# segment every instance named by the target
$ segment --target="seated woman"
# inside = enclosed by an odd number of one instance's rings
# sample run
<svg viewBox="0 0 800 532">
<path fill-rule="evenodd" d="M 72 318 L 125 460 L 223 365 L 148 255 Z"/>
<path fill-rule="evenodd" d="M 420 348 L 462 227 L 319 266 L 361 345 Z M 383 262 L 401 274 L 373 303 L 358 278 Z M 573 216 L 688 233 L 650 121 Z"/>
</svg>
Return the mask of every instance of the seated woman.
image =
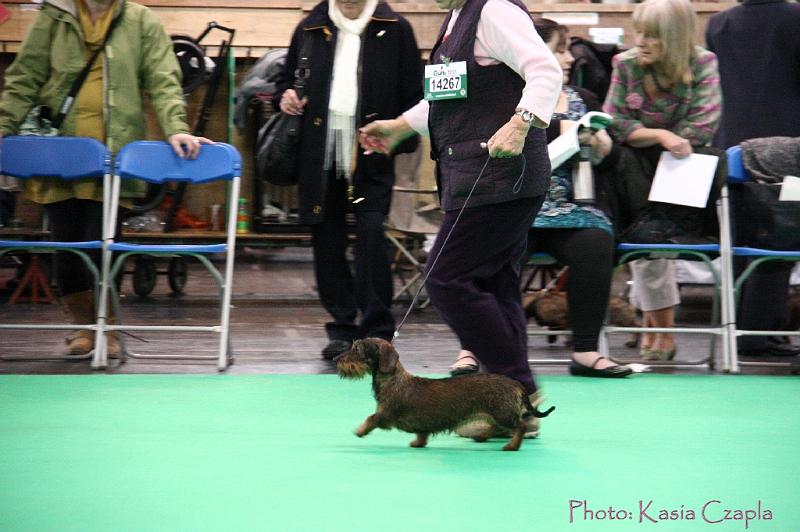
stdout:
<svg viewBox="0 0 800 532">
<path fill-rule="evenodd" d="M 688 243 L 685 239 L 717 234 L 714 207 L 716 193 L 726 177 L 724 151 L 706 148 L 719 124 L 721 99 L 716 55 L 694 44 L 696 16 L 689 0 L 648 0 L 636 7 L 633 16 L 636 47 L 615 56 L 611 84 L 603 109 L 615 118 L 610 127 L 611 134 L 624 145 L 616 170 L 608 175 L 613 182 L 606 182 L 615 225 L 625 241 L 650 243 L 661 242 Z M 706 209 L 702 209 L 651 202 L 646 199 L 662 151 L 668 151 L 679 159 L 696 152 L 721 156 Z M 631 265 L 633 280 L 632 303 L 643 311 L 643 327 L 674 327 L 674 306 L 680 302 L 673 263 L 664 259 L 634 261 Z M 676 347 L 671 333 L 651 333 L 643 335 L 641 350 L 644 359 L 669 360 L 675 356 Z"/>
<path fill-rule="evenodd" d="M 567 291 L 573 350 L 570 371 L 573 375 L 620 378 L 630 374 L 632 369 L 614 363 L 598 353 L 598 339 L 607 309 L 613 268 L 614 240 L 612 224 L 601 209 L 589 203 L 578 203 L 574 200 L 572 173 L 577 160 L 576 156 L 553 170 L 547 195 L 529 233 L 529 252 L 546 252 L 568 267 Z M 568 129 L 588 111 L 599 110 L 600 105 L 596 96 L 580 88 L 564 85 L 548 130 L 548 142 L 552 140 Z M 563 70 L 564 84 L 568 81 L 571 66 L 574 60 L 567 47 L 567 28 L 549 19 L 534 19 L 536 30 L 557 58 Z M 611 154 L 614 144 L 606 132 L 601 130 L 594 133 L 582 133 L 581 143 L 592 146 L 592 162 L 600 170 L 613 165 L 615 157 Z M 469 352 L 463 350 L 450 372 L 467 363 Z"/>
</svg>

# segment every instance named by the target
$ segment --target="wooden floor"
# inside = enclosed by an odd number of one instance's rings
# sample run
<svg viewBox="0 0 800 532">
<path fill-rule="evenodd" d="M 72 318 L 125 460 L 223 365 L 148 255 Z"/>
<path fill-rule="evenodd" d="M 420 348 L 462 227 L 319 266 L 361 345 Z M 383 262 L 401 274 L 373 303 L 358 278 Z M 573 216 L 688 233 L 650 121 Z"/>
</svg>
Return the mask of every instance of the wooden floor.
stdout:
<svg viewBox="0 0 800 532">
<path fill-rule="evenodd" d="M 233 374 L 288 374 L 333 373 L 333 365 L 320 357 L 320 351 L 327 341 L 324 330 L 328 316 L 319 304 L 314 287 L 310 252 L 308 248 L 243 249 L 237 258 L 232 317 L 232 336 L 236 362 L 228 371 Z M 165 276 L 160 275 L 155 289 L 149 297 L 141 298 L 133 294 L 129 274 L 123 281 L 123 319 L 127 323 L 202 325 L 212 323 L 218 317 L 213 280 L 201 267 L 192 265 L 184 295 L 177 297 L 171 293 Z M 445 373 L 459 348 L 457 340 L 433 307 L 413 311 L 395 343 L 407 368 L 414 373 Z M 126 335 L 127 348 L 135 352 L 150 354 L 189 352 L 215 354 L 217 336 L 170 332 Z M 63 348 L 64 331 L 0 330 L 0 356 L 21 355 L 27 357 L 57 353 Z M 157 361 L 130 360 L 121 367 L 112 361 L 111 373 L 216 373 L 215 364 L 195 361 Z M 64 316 L 58 305 L 5 304 L 8 294 L 4 294 L 0 308 L 0 322 L 55 321 Z M 0 373 L 82 374 L 92 372 L 88 362 L 16 362 L 0 361 Z M 677 321 L 688 324 L 707 322 L 710 304 L 709 288 L 685 288 Z M 566 361 L 570 352 L 562 336 L 552 345 L 546 337 L 530 334 L 529 353 L 530 358 Z M 708 337 L 683 335 L 678 338 L 679 348 L 677 359 L 688 361 L 702 359 L 709 350 Z M 623 346 L 626 337 L 619 335 L 611 338 L 610 352 L 615 358 L 635 358 L 636 350 Z M 538 373 L 564 374 L 567 366 L 546 364 L 534 367 Z M 661 372 L 708 372 L 702 368 L 660 369 Z M 406 302 L 394 306 L 398 322 L 405 313 L 407 306 Z M 624 291 L 626 278 L 620 275 L 615 281 L 615 292 Z M 13 272 L 0 269 L 0 287 Z M 531 321 L 528 332 L 542 330 Z M 770 374 L 786 374 L 787 370 L 771 369 Z M 159 271 L 167 265 L 159 263 Z"/>
</svg>

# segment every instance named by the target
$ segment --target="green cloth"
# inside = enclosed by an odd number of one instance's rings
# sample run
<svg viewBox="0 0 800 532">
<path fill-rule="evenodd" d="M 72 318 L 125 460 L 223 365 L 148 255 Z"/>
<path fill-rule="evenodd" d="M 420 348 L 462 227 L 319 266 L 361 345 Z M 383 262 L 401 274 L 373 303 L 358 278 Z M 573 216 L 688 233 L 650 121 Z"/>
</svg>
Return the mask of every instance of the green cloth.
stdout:
<svg viewBox="0 0 800 532">
<path fill-rule="evenodd" d="M 106 48 L 106 89 L 105 93 L 106 145 L 114 153 L 127 143 L 146 138 L 146 129 L 143 93 L 148 92 L 165 137 L 189 131 L 181 85 L 181 72 L 170 40 L 161 24 L 151 10 L 138 4 L 126 1 L 120 3 L 119 21 Z M 5 73 L 5 87 L 0 102 L 0 131 L 5 135 L 16 133 L 29 111 L 37 105 L 45 105 L 57 111 L 77 75 L 85 65 L 85 46 L 75 2 L 71 0 L 48 0 L 37 15 L 15 60 Z M 73 197 L 102 200 L 101 187 L 92 185 L 91 191 L 84 191 L 80 182 L 73 187 L 66 186 L 52 179 L 29 180 L 26 190 L 30 198 L 37 203 L 49 203 Z M 61 135 L 74 136 L 77 130 L 75 109 L 67 115 L 61 127 Z M 145 191 L 144 183 L 127 181 L 122 196 L 139 196 Z"/>
<path fill-rule="evenodd" d="M 360 440 L 352 432 L 375 408 L 369 380 L 345 381 L 331 375 L 98 375 L 74 376 L 0 376 L 0 530 L 6 531 L 328 531 L 541 531 L 664 530 L 687 531 L 745 530 L 745 521 L 726 521 L 717 526 L 695 519 L 639 523 L 638 503 L 653 500 L 651 515 L 658 516 L 657 508 L 699 510 L 708 500 L 721 500 L 711 516 L 719 516 L 722 509 L 770 508 L 774 519 L 748 522 L 750 531 L 791 531 L 800 523 L 799 444 L 800 440 L 800 378 L 717 375 L 635 375 L 621 381 L 546 375 L 539 380 L 548 405 L 557 408 L 542 424 L 542 438 L 524 441 L 519 452 L 502 452 L 503 439 L 480 444 L 452 435 L 435 435 L 425 449 L 410 449 L 411 433 L 377 430 Z M 586 501 L 593 510 L 622 509 L 634 512 L 632 520 L 588 520 L 578 511 L 570 524 L 569 500 Z"/>
</svg>

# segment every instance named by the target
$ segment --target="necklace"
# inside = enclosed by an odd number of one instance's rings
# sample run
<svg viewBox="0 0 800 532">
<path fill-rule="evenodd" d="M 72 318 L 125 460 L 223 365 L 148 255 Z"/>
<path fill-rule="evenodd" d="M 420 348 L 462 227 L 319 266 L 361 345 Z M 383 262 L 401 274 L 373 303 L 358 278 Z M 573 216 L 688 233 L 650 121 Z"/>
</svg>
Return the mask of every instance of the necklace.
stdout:
<svg viewBox="0 0 800 532">
<path fill-rule="evenodd" d="M 661 92 L 665 94 L 669 94 L 671 92 L 672 84 L 670 84 L 666 87 L 662 86 L 659 82 L 657 74 L 654 69 L 650 69 L 648 72 L 651 78 L 657 89 Z"/>
</svg>

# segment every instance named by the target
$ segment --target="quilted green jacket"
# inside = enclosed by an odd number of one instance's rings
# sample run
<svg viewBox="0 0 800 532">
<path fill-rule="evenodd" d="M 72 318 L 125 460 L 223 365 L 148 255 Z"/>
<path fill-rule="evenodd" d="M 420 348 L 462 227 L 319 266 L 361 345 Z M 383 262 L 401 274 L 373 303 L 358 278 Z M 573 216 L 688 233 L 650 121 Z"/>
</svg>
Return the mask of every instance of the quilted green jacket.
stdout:
<svg viewBox="0 0 800 532">
<path fill-rule="evenodd" d="M 127 143 L 145 138 L 146 130 L 143 93 L 149 94 L 159 123 L 166 137 L 179 133 L 187 133 L 186 109 L 181 87 L 181 73 L 170 40 L 158 19 L 148 8 L 132 2 L 120 0 L 115 17 L 122 17 L 117 23 L 101 57 L 104 62 L 104 96 L 106 145 L 114 153 Z M 31 27 L 14 62 L 5 73 L 5 89 L 0 100 L 0 131 L 5 135 L 16 133 L 30 110 L 38 105 L 46 105 L 54 110 L 58 109 L 78 74 L 86 64 L 86 49 L 75 0 L 46 0 Z M 31 199 L 41 204 L 65 199 L 63 186 L 58 186 L 49 179 L 34 179 L 26 188 Z M 72 187 L 72 197 L 101 200 L 99 187 L 94 184 L 91 191 L 79 184 Z M 60 129 L 60 135 L 73 135 L 76 128 L 74 108 L 66 117 Z M 143 190 L 143 183 L 123 191 L 123 195 L 134 196 Z"/>
</svg>

